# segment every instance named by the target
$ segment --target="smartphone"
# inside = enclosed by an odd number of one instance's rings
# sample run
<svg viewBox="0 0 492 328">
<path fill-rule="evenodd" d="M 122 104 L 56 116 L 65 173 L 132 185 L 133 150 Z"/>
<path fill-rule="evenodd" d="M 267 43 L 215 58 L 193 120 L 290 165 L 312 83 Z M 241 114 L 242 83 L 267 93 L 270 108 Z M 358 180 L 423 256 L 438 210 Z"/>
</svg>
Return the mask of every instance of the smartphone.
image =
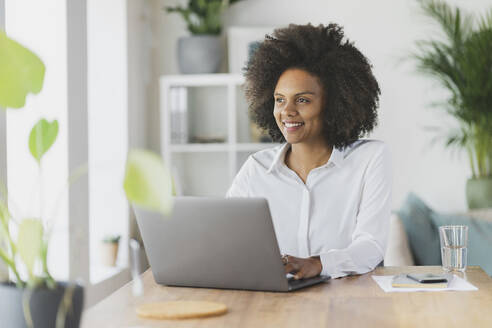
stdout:
<svg viewBox="0 0 492 328">
<path fill-rule="evenodd" d="M 448 281 L 445 275 L 439 275 L 428 273 L 430 274 L 407 274 L 407 277 L 420 283 L 441 283 L 446 282 Z"/>
</svg>

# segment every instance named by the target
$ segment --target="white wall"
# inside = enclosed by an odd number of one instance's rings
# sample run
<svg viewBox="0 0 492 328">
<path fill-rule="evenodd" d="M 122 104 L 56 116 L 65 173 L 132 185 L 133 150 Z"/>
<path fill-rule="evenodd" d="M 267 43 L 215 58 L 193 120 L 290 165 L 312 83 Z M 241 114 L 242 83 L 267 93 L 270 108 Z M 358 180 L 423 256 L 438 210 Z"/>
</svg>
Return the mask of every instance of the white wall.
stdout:
<svg viewBox="0 0 492 328">
<path fill-rule="evenodd" d="M 148 92 L 151 81 L 151 55 L 152 41 L 151 20 L 152 16 L 151 9 L 152 4 L 150 0 L 120 0 L 102 1 L 89 0 L 89 86 L 90 120 L 98 119 L 99 123 L 90 128 L 92 145 L 97 146 L 90 155 L 96 160 L 90 163 L 96 171 L 91 178 L 91 202 L 92 242 L 93 254 L 97 254 L 97 245 L 103 234 L 117 231 L 122 234 L 138 238 L 138 230 L 131 212 L 129 225 L 125 220 L 129 213 L 121 185 L 123 171 L 127 148 L 147 148 L 147 112 Z M 87 300 L 92 304 L 101 299 L 129 280 L 129 274 L 115 276 L 109 283 L 103 282 L 94 286 L 93 291 Z M 128 251 L 126 237 L 120 244 L 120 257 Z M 105 206 L 108 202 L 108 195 L 112 195 L 111 206 Z M 108 168 L 110 168 L 112 177 L 108 179 Z M 113 172 L 115 167 L 119 172 Z"/>
<path fill-rule="evenodd" d="M 91 263 L 91 282 L 98 281 L 96 268 L 100 265 L 100 244 L 106 235 L 121 235 L 119 258 L 119 265 L 125 267 L 128 263 L 127 259 L 128 229 L 128 205 L 122 186 L 126 157 L 128 149 L 128 96 L 127 53 L 127 9 L 125 1 L 117 0 L 106 1 L 88 0 L 87 4 L 88 73 L 89 165 L 90 233 Z"/>
<path fill-rule="evenodd" d="M 442 112 L 429 108 L 428 104 L 444 97 L 446 93 L 428 78 L 414 73 L 414 65 L 410 62 L 400 62 L 413 48 L 413 42 L 418 39 L 436 36 L 434 27 L 420 12 L 416 2 L 411 0 L 381 0 L 377 1 L 357 0 L 344 1 L 326 0 L 246 0 L 233 5 L 227 13 L 227 25 L 244 26 L 284 26 L 290 23 L 304 24 L 309 22 L 313 24 L 336 22 L 344 27 L 346 35 L 371 61 L 382 91 L 379 114 L 379 125 L 371 137 L 381 139 L 388 143 L 393 153 L 394 184 L 393 189 L 393 208 L 398 208 L 409 191 L 414 191 L 437 210 L 449 212 L 466 210 L 465 183 L 470 173 L 465 152 L 454 156 L 439 143 L 431 147 L 431 141 L 436 135 L 424 130 L 425 126 L 447 126 L 453 122 Z M 159 74 L 178 74 L 176 58 L 176 42 L 178 37 L 187 34 L 184 23 L 178 15 L 170 15 L 161 10 L 166 5 L 184 4 L 185 0 L 154 0 L 154 10 L 153 29 L 159 40 L 160 49 L 154 53 L 153 93 L 150 98 L 150 117 L 158 117 L 157 78 Z M 454 0 L 446 2 L 477 12 L 483 12 L 492 5 L 491 0 Z M 159 149 L 159 128 L 156 119 L 150 126 L 149 142 L 153 149 Z"/>
</svg>

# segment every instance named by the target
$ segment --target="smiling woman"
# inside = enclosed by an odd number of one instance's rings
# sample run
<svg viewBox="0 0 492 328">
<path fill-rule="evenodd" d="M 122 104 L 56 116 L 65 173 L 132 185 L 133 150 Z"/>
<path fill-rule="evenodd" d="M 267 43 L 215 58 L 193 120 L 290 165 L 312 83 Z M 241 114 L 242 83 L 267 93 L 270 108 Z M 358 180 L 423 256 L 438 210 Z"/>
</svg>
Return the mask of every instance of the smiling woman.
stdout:
<svg viewBox="0 0 492 328">
<path fill-rule="evenodd" d="M 371 131 L 377 123 L 377 112 L 380 90 L 367 59 L 350 41 L 343 41 L 344 36 L 342 28 L 334 23 L 327 26 L 291 25 L 287 28 L 276 30 L 272 36 L 267 36 L 264 42 L 260 45 L 246 70 L 247 88 L 246 93 L 253 117 L 260 127 L 267 130 L 275 142 L 286 141 L 271 112 L 277 99 L 273 97 L 282 74 L 291 69 L 311 74 L 310 85 L 315 84 L 322 88 L 323 125 L 324 124 L 323 134 L 327 142 L 338 147 L 344 147 Z M 302 78 L 307 82 L 306 75 L 298 75 L 294 78 Z"/>
<path fill-rule="evenodd" d="M 273 222 L 287 273 L 293 273 L 295 279 L 309 278 L 322 274 L 337 277 L 370 271 L 383 260 L 389 224 L 391 197 L 391 169 L 389 152 L 384 142 L 360 138 L 373 130 L 376 123 L 380 90 L 367 59 L 348 41 L 343 42 L 343 29 L 334 23 L 327 26 L 293 25 L 275 31 L 262 42 L 246 69 L 246 93 L 253 119 L 277 141 L 286 143 L 277 147 L 260 151 L 250 156 L 237 175 L 227 193 L 228 197 L 262 197 L 268 200 Z"/>
<path fill-rule="evenodd" d="M 274 96 L 275 100 L 274 115 L 277 124 L 287 142 L 294 144 L 304 140 L 313 143 L 320 141 L 324 143 L 321 132 L 323 123 L 322 114 L 322 87 L 317 77 L 312 75 L 305 71 L 300 69 L 288 69 L 280 77 L 276 86 Z"/>
</svg>

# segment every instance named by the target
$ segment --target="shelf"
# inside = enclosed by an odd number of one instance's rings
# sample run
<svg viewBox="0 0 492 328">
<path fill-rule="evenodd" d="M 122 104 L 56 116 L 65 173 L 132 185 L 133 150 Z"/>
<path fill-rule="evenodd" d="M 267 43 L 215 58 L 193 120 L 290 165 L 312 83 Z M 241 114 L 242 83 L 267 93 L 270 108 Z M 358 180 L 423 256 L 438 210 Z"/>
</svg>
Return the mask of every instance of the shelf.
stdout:
<svg viewBox="0 0 492 328">
<path fill-rule="evenodd" d="M 101 282 L 114 276 L 127 269 L 126 267 L 118 266 L 113 267 L 105 266 L 102 265 L 98 263 L 91 263 L 90 276 L 91 285 L 92 284 L 96 284 Z"/>
<path fill-rule="evenodd" d="M 216 152 L 235 151 L 233 152 L 242 151 L 240 152 L 256 151 L 277 146 L 279 143 L 239 143 L 235 144 L 221 143 L 211 143 L 207 144 L 199 143 L 192 143 L 188 144 L 176 144 L 170 145 L 171 152 L 179 153 L 192 152 Z"/>
<path fill-rule="evenodd" d="M 200 74 L 178 75 L 169 75 L 161 76 L 160 80 L 162 84 L 166 84 L 172 86 L 187 86 L 191 87 L 196 86 L 223 86 L 231 84 L 240 85 L 244 83 L 245 79 L 241 74 L 222 74 Z"/>
<path fill-rule="evenodd" d="M 195 196 L 224 195 L 242 165 L 249 155 L 260 150 L 277 146 L 277 143 L 264 143 L 248 142 L 258 133 L 252 132 L 244 90 L 245 77 L 240 74 L 200 74 L 196 75 L 168 75 L 160 77 L 161 141 L 161 149 L 162 155 L 171 165 L 182 194 Z M 195 140 L 190 136 L 208 136 L 219 135 L 224 138 L 209 141 L 224 141 L 213 143 L 172 143 L 172 140 Z M 181 139 L 175 138 L 177 130 L 172 128 L 181 127 L 183 123 L 176 110 L 179 106 L 179 113 L 185 113 L 187 128 Z M 178 101 L 175 96 L 176 92 L 183 93 L 181 88 L 187 88 L 185 101 Z"/>
</svg>

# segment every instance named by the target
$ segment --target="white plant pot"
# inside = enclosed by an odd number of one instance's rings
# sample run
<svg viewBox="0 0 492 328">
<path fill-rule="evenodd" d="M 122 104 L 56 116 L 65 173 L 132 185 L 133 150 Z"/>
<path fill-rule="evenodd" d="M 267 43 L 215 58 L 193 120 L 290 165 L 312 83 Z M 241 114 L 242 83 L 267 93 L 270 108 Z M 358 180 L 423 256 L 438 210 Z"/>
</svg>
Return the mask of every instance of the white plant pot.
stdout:
<svg viewBox="0 0 492 328">
<path fill-rule="evenodd" d="M 178 41 L 178 61 L 180 72 L 184 74 L 196 74 L 217 73 L 220 69 L 224 51 L 220 37 L 213 35 L 193 35 L 195 36 L 181 37 Z"/>
<path fill-rule="evenodd" d="M 112 267 L 116 266 L 117 257 L 118 253 L 119 243 L 101 242 L 100 249 L 100 254 L 101 264 L 105 266 L 109 266 Z"/>
</svg>

